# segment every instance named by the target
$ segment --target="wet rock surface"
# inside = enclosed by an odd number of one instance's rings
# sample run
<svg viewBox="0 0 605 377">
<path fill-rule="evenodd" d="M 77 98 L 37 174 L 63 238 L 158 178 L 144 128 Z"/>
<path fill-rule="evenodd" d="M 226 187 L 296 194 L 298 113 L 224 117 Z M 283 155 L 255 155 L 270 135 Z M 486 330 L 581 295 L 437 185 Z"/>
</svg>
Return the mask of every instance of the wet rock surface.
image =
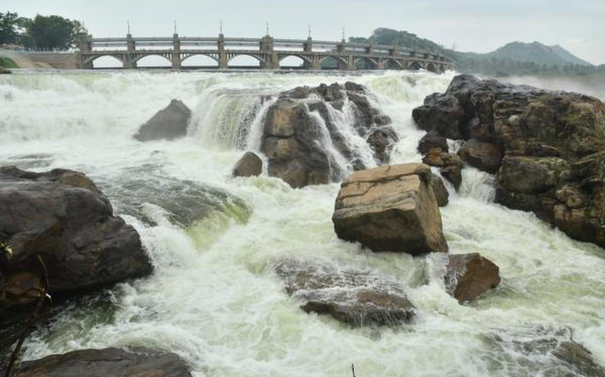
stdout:
<svg viewBox="0 0 605 377">
<path fill-rule="evenodd" d="M 113 209 L 108 199 L 85 174 L 69 170 L 56 169 L 46 173 L 34 173 L 21 170 L 15 167 L 2 167 L 0 171 L 0 207 L 4 210 L 0 219 L 0 239 L 10 242 L 14 255 L 3 260 L 0 266 L 4 277 L 4 290 L 0 300 L 0 310 L 30 303 L 40 285 L 40 276 L 43 270 L 38 255 L 42 258 L 48 272 L 49 292 L 62 294 L 93 289 L 111 285 L 126 279 L 144 276 L 152 273 L 152 266 L 148 256 L 142 246 L 138 233 L 120 218 L 113 216 Z"/>
<path fill-rule="evenodd" d="M 448 138 L 466 140 L 469 146 L 460 151 L 462 158 L 470 164 L 482 170 L 498 173 L 498 186 L 496 192 L 496 201 L 511 208 L 532 211 L 541 218 L 555 225 L 572 238 L 593 243 L 605 248 L 605 104 L 593 97 L 575 93 L 548 91 L 526 86 L 517 86 L 498 82 L 494 80 L 480 80 L 472 76 L 456 76 L 444 94 L 434 94 L 426 98 L 424 105 L 414 110 L 413 117 L 420 128 Z M 502 159 L 498 158 L 498 151 L 502 152 Z"/>
<path fill-rule="evenodd" d="M 400 323 L 412 321 L 415 314 L 415 307 L 407 298 L 399 285 L 370 272 L 356 269 L 337 267 L 328 263 L 316 263 L 290 259 L 277 262 L 274 266 L 274 270 L 285 283 L 287 293 L 297 299 L 302 301 L 301 309 L 307 312 L 314 312 L 320 314 L 329 314 L 338 320 L 355 326 L 372 325 L 394 326 Z"/>
<path fill-rule="evenodd" d="M 493 262 L 477 253 L 470 254 L 447 255 L 448 260 L 444 279 L 447 292 L 455 298 L 461 303 L 469 302 L 474 300 L 485 292 L 498 286 L 500 282 L 499 269 Z"/>
<path fill-rule="evenodd" d="M 234 167 L 232 173 L 234 177 L 244 177 L 259 176 L 262 172 L 262 166 L 263 164 L 261 158 L 253 152 L 247 151 L 238 161 Z"/>
<path fill-rule="evenodd" d="M 191 117 L 191 110 L 180 100 L 173 99 L 167 107 L 158 112 L 144 124 L 140 127 L 134 138 L 139 141 L 148 141 L 165 139 L 166 140 L 172 140 L 186 136 L 188 127 Z"/>
<path fill-rule="evenodd" d="M 39 360 L 27 361 L 16 367 L 13 371 L 15 377 L 109 377 L 192 377 L 187 367 L 178 355 L 144 348 L 134 348 L 130 350 L 123 350 L 115 348 L 107 348 L 96 350 L 92 349 L 75 351 L 59 355 L 52 355 Z"/>
<path fill-rule="evenodd" d="M 393 129 L 387 126 L 392 120 L 371 105 L 366 89 L 361 85 L 348 82 L 343 85 L 335 83 L 330 85 L 322 84 L 317 87 L 298 87 L 280 94 L 277 101 L 268 109 L 264 119 L 261 151 L 268 157 L 268 174 L 282 179 L 295 188 L 338 181 L 347 170 L 361 169 L 365 168 L 362 148 L 370 148 L 376 163 L 387 163 L 391 148 L 398 139 Z M 365 139 L 364 145 L 354 145 L 346 138 L 351 134 L 357 134 L 360 138 Z M 347 166 L 343 167 L 339 161 L 345 161 Z M 339 127 L 347 127 L 345 131 Z M 334 155 L 333 150 L 340 156 Z"/>
<path fill-rule="evenodd" d="M 416 255 L 432 252 L 446 252 L 448 247 L 442 232 L 442 223 L 437 200 L 431 186 L 432 174 L 429 167 L 423 164 L 405 164 L 380 167 L 374 169 L 355 172 L 342 185 L 336 200 L 335 210 L 332 218 L 336 234 L 343 240 L 358 242 L 374 251 L 403 252 Z"/>
</svg>

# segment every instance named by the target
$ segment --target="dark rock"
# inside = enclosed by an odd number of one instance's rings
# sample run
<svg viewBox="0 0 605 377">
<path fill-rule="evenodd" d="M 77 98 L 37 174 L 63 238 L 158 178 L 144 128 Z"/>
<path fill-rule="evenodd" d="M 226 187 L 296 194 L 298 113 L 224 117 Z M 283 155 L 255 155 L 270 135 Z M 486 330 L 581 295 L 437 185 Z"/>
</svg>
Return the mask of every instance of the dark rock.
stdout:
<svg viewBox="0 0 605 377">
<path fill-rule="evenodd" d="M 487 334 L 488 345 L 496 347 L 492 352 L 500 353 L 505 352 L 509 354 L 514 353 L 517 365 L 522 365 L 523 372 L 532 375 L 559 377 L 581 376 L 586 377 L 605 377 L 605 368 L 595 360 L 593 354 L 582 345 L 573 340 L 570 332 L 567 328 L 554 331 L 539 327 L 520 333 L 514 333 L 507 329 L 497 334 Z"/>
<path fill-rule="evenodd" d="M 380 164 L 388 164 L 390 159 L 390 154 L 394 145 L 399 139 L 394 129 L 390 126 L 383 126 L 372 130 L 371 130 L 367 138 L 368 143 L 374 152 L 376 160 Z"/>
<path fill-rule="evenodd" d="M 446 252 L 448 247 L 442 232 L 442 222 L 436 198 L 430 185 L 432 174 L 428 166 L 421 164 L 406 164 L 381 167 L 369 170 L 355 172 L 342 185 L 336 200 L 335 211 L 332 218 L 336 233 L 343 240 L 358 242 L 374 251 L 404 252 L 415 255 L 431 252 Z"/>
<path fill-rule="evenodd" d="M 10 74 L 13 73 L 9 70 L 4 68 L 5 67 L 0 66 L 0 74 Z"/>
<path fill-rule="evenodd" d="M 420 139 L 418 146 L 418 152 L 423 155 L 428 154 L 430 150 L 437 148 L 441 150 L 446 153 L 450 151 L 449 150 L 446 138 L 440 135 L 437 131 L 431 130 Z"/>
<path fill-rule="evenodd" d="M 409 322 L 414 318 L 415 308 L 410 302 L 399 285 L 366 271 L 338 267 L 325 263 L 312 263 L 293 260 L 279 261 L 275 266 L 275 270 L 279 277 L 285 281 L 287 293 L 302 301 L 301 307 L 304 311 L 332 315 L 335 319 L 355 326 L 372 325 L 370 324 L 393 326 L 402 322 Z"/>
<path fill-rule="evenodd" d="M 42 268 L 36 256 L 41 255 L 47 268 L 50 293 L 67 293 L 98 288 L 111 285 L 126 279 L 139 277 L 152 273 L 152 267 L 148 255 L 144 250 L 137 232 L 120 218 L 113 216 L 113 209 L 106 196 L 97 189 L 93 182 L 81 173 L 68 170 L 56 169 L 46 173 L 34 173 L 20 170 L 14 167 L 2 167 L 0 171 L 0 207 L 4 210 L 0 220 L 0 239 L 9 241 L 14 252 L 12 257 L 2 266 L 5 282 L 6 299 L 0 301 L 0 310 L 29 302 L 27 298 L 30 291 L 38 286 Z"/>
<path fill-rule="evenodd" d="M 80 377 L 84 376 L 91 377 L 140 377 L 144 376 L 151 377 L 191 377 L 190 372 L 179 356 L 173 353 L 167 353 L 144 348 L 136 348 L 131 351 L 122 350 L 114 348 L 107 348 L 98 350 L 89 349 L 71 352 L 59 355 L 53 355 L 37 360 L 24 362 L 15 368 L 15 377 Z"/>
<path fill-rule="evenodd" d="M 247 151 L 238 161 L 235 166 L 232 173 L 233 177 L 244 177 L 259 176 L 262 172 L 262 161 L 259 156 L 254 153 L 255 152 Z"/>
<path fill-rule="evenodd" d="M 461 158 L 456 154 L 443 152 L 438 147 L 429 151 L 429 153 L 423 157 L 423 163 L 440 168 L 440 174 L 446 179 L 453 184 L 455 189 L 459 190 L 462 180 L 461 170 L 463 166 Z"/>
<path fill-rule="evenodd" d="M 461 303 L 472 301 L 482 294 L 490 289 L 497 287 L 500 282 L 499 269 L 494 263 L 477 253 L 469 254 L 447 255 L 448 261 L 445 279 L 446 291 Z"/>
<path fill-rule="evenodd" d="M 421 129 L 434 131 L 442 137 L 470 140 L 460 152 L 463 159 L 479 169 L 490 172 L 498 172 L 498 186 L 496 190 L 496 202 L 513 208 L 531 211 L 543 219 L 555 225 L 571 237 L 583 241 L 588 241 L 605 248 L 605 139 L 605 104 L 595 98 L 576 93 L 556 92 L 501 83 L 494 80 L 480 80 L 471 76 L 464 75 L 455 77 L 445 93 L 428 96 L 424 105 L 414 111 L 414 118 Z M 556 193 L 564 187 L 572 188 L 582 199 L 582 207 L 570 207 L 560 201 Z M 449 172 L 441 171 L 442 175 L 457 176 L 458 167 L 448 167 Z M 500 170 L 497 163 L 500 151 L 503 157 Z"/>
<path fill-rule="evenodd" d="M 281 178 L 293 187 L 297 188 L 312 184 L 322 184 L 340 180 L 346 171 L 365 168 L 362 158 L 366 152 L 354 145 L 350 145 L 347 138 L 335 123 L 334 112 L 342 112 L 345 101 L 349 101 L 355 114 L 354 128 L 360 136 L 365 138 L 374 152 L 375 160 L 381 163 L 387 162 L 393 143 L 398 139 L 394 130 L 386 125 L 390 123 L 390 118 L 373 107 L 368 99 L 365 87 L 348 81 L 344 86 L 336 83 L 329 85 L 322 84 L 317 87 L 300 87 L 281 93 L 278 100 L 267 111 L 264 118 L 263 133 L 260 150 L 268 157 L 268 175 Z M 338 161 L 342 161 L 341 155 L 347 162 L 346 170 Z M 333 150 L 338 152 L 335 156 Z"/>
<path fill-rule="evenodd" d="M 462 146 L 458 153 L 462 160 L 466 162 L 470 165 L 488 173 L 493 174 L 497 172 L 501 164 L 502 154 L 500 150 L 496 145 L 479 141 L 474 139 L 470 139 Z"/>
<path fill-rule="evenodd" d="M 134 136 L 135 139 L 141 141 L 147 141 L 164 139 L 171 140 L 186 136 L 187 132 L 187 128 L 191 118 L 191 110 L 181 101 L 173 99 L 167 107 L 157 113 L 143 125 L 139 128 L 138 132 Z"/>
<path fill-rule="evenodd" d="M 449 203 L 449 193 L 443 181 L 438 175 L 432 174 L 431 179 L 431 186 L 435 195 L 439 207 L 443 207 Z"/>
</svg>

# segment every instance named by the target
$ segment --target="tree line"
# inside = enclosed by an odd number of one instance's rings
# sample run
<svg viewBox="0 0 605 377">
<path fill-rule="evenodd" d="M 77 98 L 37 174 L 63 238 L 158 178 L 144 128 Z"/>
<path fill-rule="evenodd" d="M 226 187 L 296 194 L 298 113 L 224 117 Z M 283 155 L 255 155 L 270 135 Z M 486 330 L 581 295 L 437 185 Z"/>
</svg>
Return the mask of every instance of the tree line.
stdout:
<svg viewBox="0 0 605 377">
<path fill-rule="evenodd" d="M 0 13 L 0 46 L 38 50 L 66 50 L 76 47 L 81 33 L 88 33 L 80 21 L 68 19 L 60 16 L 54 15 L 47 16 L 37 15 L 33 18 L 20 17 L 17 13 L 8 11 L 4 13 Z"/>
</svg>

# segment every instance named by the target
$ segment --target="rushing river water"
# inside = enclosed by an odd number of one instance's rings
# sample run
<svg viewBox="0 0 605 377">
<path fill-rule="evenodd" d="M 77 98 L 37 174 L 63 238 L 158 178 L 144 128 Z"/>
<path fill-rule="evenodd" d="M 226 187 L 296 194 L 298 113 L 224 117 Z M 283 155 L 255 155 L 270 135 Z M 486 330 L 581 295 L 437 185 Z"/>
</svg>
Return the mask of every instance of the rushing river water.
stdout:
<svg viewBox="0 0 605 377">
<path fill-rule="evenodd" d="M 565 376 L 565 372 L 549 351 L 529 350 L 522 345 L 538 339 L 573 339 L 591 350 L 599 364 L 605 365 L 605 250 L 574 241 L 530 215 L 493 204 L 493 177 L 470 168 L 463 169 L 464 182 L 459 193 L 452 192 L 449 205 L 441 209 L 445 234 L 452 253 L 479 252 L 500 266 L 501 285 L 471 305 L 463 306 L 446 293 L 438 273 L 444 262 L 439 254 L 420 258 L 388 253 L 376 254 L 336 238 L 331 220 L 339 183 L 294 190 L 276 177 L 230 178 L 231 169 L 244 150 L 258 148 L 261 116 L 271 102 L 260 99 L 297 86 L 353 80 L 370 88 L 374 101 L 390 117 L 401 139 L 392 153 L 393 163 L 420 161 L 415 145 L 423 133 L 415 129 L 410 112 L 430 93 L 444 91 L 453 75 L 395 72 L 348 75 L 299 73 L 277 74 L 263 72 L 191 73 L 144 72 L 42 73 L 22 72 L 0 79 L 0 164 L 40 171 L 61 167 L 86 172 L 110 198 L 116 212 L 137 229 L 156 266 L 153 276 L 121 285 L 83 304 L 73 305 L 54 321 L 50 332 L 34 333 L 26 343 L 25 360 L 78 349 L 143 345 L 175 352 L 185 360 L 195 376 L 222 377 L 350 376 L 352 362 L 359 377 L 430 376 Z M 328 317 L 301 311 L 270 267 L 276 259 L 290 256 L 371 270 L 401 283 L 418 310 L 416 322 L 396 328 L 352 328 Z M 139 143 L 131 138 L 139 126 L 174 98 L 182 99 L 194 112 L 190 136 L 176 141 Z M 206 217 L 185 226 L 173 216 L 187 204 L 178 203 L 180 191 L 207 205 Z M 200 189 L 186 191 L 192 184 Z"/>
</svg>

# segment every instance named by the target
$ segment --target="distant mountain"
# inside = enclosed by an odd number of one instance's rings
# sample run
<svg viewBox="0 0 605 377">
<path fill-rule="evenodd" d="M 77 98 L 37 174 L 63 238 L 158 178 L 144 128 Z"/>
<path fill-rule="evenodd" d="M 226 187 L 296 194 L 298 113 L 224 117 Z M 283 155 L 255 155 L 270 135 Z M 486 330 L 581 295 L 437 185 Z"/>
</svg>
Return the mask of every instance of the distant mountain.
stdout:
<svg viewBox="0 0 605 377">
<path fill-rule="evenodd" d="M 556 65 L 561 66 L 578 64 L 577 65 L 591 66 L 593 65 L 577 57 L 558 45 L 554 46 L 548 46 L 538 42 L 528 43 L 516 42 L 512 42 L 490 53 L 486 54 L 486 57 L 493 57 L 497 59 L 510 59 L 514 61 L 527 62 L 533 62 L 537 64 Z"/>
<path fill-rule="evenodd" d="M 386 45 L 396 45 L 403 47 L 439 52 L 455 61 L 455 70 L 462 73 L 480 74 L 490 76 L 526 75 L 543 76 L 581 76 L 585 79 L 592 77 L 600 79 L 605 76 L 605 65 L 596 67 L 574 55 L 558 45 L 548 46 L 538 42 L 529 43 L 515 42 L 510 43 L 492 52 L 488 53 L 461 52 L 446 48 L 428 39 L 422 38 L 413 33 L 385 28 L 377 28 L 370 37 L 349 37 L 349 42 L 367 43 L 371 39 L 375 44 Z"/>
</svg>

